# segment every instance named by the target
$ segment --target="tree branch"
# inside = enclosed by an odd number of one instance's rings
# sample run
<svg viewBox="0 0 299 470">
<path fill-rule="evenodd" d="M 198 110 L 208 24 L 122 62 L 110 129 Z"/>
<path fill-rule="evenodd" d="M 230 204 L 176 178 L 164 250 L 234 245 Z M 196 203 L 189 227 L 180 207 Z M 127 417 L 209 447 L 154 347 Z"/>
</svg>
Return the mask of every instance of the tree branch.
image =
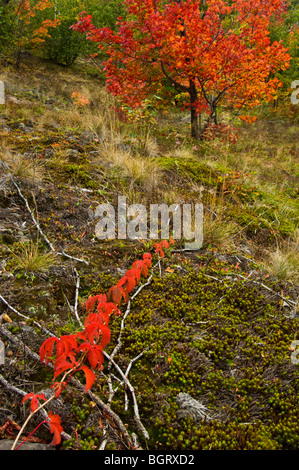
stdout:
<svg viewBox="0 0 299 470">
<path fill-rule="evenodd" d="M 12 182 L 16 188 L 20 197 L 21 197 L 24 202 L 29 213 L 35 226 L 51 250 L 53 252 L 58 255 L 63 256 L 76 261 L 85 263 L 86 265 L 90 264 L 87 261 L 82 259 L 71 256 L 64 252 L 64 250 L 60 251 L 56 250 L 53 245 L 45 234 L 42 230 L 33 213 L 26 198 L 22 193 L 18 185 L 12 176 L 10 174 L 10 178 Z"/>
</svg>

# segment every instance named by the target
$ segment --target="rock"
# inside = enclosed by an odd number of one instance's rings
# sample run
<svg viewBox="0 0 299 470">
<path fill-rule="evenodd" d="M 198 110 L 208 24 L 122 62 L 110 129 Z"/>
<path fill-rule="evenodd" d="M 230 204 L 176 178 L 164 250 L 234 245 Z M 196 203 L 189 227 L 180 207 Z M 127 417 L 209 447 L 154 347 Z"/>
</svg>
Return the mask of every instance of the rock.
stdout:
<svg viewBox="0 0 299 470">
<path fill-rule="evenodd" d="M 13 96 L 7 96 L 6 98 L 6 102 L 9 103 L 16 104 L 16 105 L 21 103 L 20 100 Z"/>
<path fill-rule="evenodd" d="M 53 447 L 47 444 L 37 443 L 26 442 L 17 450 L 55 450 L 55 447 Z M 11 450 L 14 441 L 12 440 L 7 439 L 4 439 L 0 440 L 0 451 L 3 450 Z M 17 445 L 15 446 L 17 447 L 22 441 L 19 441 Z"/>
</svg>

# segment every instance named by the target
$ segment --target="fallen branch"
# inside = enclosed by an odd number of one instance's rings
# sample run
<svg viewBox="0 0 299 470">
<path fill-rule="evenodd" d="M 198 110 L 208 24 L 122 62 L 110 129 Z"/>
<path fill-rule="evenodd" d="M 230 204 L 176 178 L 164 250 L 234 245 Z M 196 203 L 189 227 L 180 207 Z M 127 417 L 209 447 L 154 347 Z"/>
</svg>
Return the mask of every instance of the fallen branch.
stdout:
<svg viewBox="0 0 299 470">
<path fill-rule="evenodd" d="M 121 376 L 125 384 L 126 384 L 130 391 L 132 396 L 134 408 L 135 418 L 137 424 L 142 433 L 146 440 L 150 439 L 149 438 L 149 435 L 147 431 L 143 425 L 140 418 L 137 400 L 136 398 L 135 391 L 125 374 L 115 362 L 111 357 L 109 354 L 104 351 L 104 355 L 113 365 Z"/>
<path fill-rule="evenodd" d="M 40 356 L 34 352 L 27 346 L 14 335 L 9 332 L 4 325 L 1 325 L 0 328 L 1 333 L 5 335 L 11 343 L 13 343 L 17 345 L 21 350 L 21 347 L 26 354 L 26 356 L 30 357 L 34 360 L 38 362 L 40 361 Z"/>
<path fill-rule="evenodd" d="M 120 431 L 126 439 L 126 447 L 131 448 L 133 447 L 133 443 L 129 435 L 127 430 L 119 416 L 106 404 L 96 395 L 88 389 L 87 396 L 102 409 L 106 417 L 108 416 L 116 425 Z M 85 386 L 81 384 L 78 380 L 73 377 L 68 382 L 72 384 L 83 393 L 85 392 Z"/>
<path fill-rule="evenodd" d="M 133 447 L 133 443 L 124 425 L 118 415 L 96 395 L 92 392 L 88 390 L 87 394 L 91 400 L 95 403 L 104 411 L 105 415 L 110 417 L 124 436 L 126 440 L 126 445 L 129 449 Z M 40 363 L 40 356 L 34 352 L 13 335 L 2 325 L 1 328 L 2 333 L 12 342 L 25 349 L 26 354 L 34 360 Z M 85 392 L 85 386 L 81 384 L 78 380 L 73 377 L 69 378 L 69 383 L 73 384 L 75 387 L 83 393 Z M 10 386 L 12 390 L 24 396 L 26 395 L 26 392 L 21 391 L 14 386 Z M 53 368 L 53 366 L 50 362 L 47 366 Z M 70 437 L 65 437 L 65 439 L 70 439 Z M 48 333 L 52 336 L 55 336 L 51 333 Z"/>
<path fill-rule="evenodd" d="M 56 255 L 63 256 L 76 261 L 85 263 L 86 265 L 90 264 L 87 261 L 79 258 L 74 257 L 68 254 L 63 250 L 61 251 L 57 251 L 52 244 L 41 228 L 34 215 L 33 212 L 30 207 L 28 201 L 21 191 L 18 185 L 12 176 L 10 174 L 10 178 L 13 184 L 16 188 L 18 192 L 19 195 L 24 202 L 29 213 L 35 226 L 49 247 L 51 251 L 55 253 Z"/>
<path fill-rule="evenodd" d="M 249 282 L 251 282 L 260 286 L 269 291 L 275 295 L 279 297 L 291 307 L 296 305 L 296 302 L 288 299 L 273 290 L 261 282 L 260 281 L 256 281 L 251 279 Z M 246 281 L 247 281 L 247 277 L 240 275 L 242 274 L 234 273 L 228 273 L 224 275 L 227 276 L 237 276 L 241 278 Z"/>
<path fill-rule="evenodd" d="M 26 320 L 28 320 L 32 321 L 34 325 L 41 329 L 46 333 L 51 336 L 55 336 L 54 334 L 45 328 L 37 322 L 22 314 L 13 307 L 5 300 L 1 294 L 0 295 L 0 300 L 11 310 L 20 317 Z"/>
<path fill-rule="evenodd" d="M 16 387 L 11 384 L 0 374 L 0 382 L 6 389 L 15 394 L 21 395 L 23 397 L 28 393 Z M 36 410 L 36 412 L 40 412 L 43 416 L 44 421 L 48 416 L 48 413 L 44 410 L 42 406 Z M 61 434 L 64 439 L 67 440 L 71 439 L 70 435 L 63 431 Z M 12 449 L 11 449 L 12 451 L 15 446 L 16 442 L 18 441 L 19 437 L 25 426 L 23 425 L 16 439 Z M 28 420 L 28 417 L 25 423 L 26 424 L 27 424 Z M 47 423 L 45 423 L 48 427 L 49 427 Z"/>
<path fill-rule="evenodd" d="M 78 296 L 80 285 L 80 277 L 76 269 L 74 267 L 74 271 L 76 278 L 76 285 L 75 298 L 74 313 L 78 322 L 81 327 L 83 327 L 83 325 L 78 315 Z"/>
</svg>

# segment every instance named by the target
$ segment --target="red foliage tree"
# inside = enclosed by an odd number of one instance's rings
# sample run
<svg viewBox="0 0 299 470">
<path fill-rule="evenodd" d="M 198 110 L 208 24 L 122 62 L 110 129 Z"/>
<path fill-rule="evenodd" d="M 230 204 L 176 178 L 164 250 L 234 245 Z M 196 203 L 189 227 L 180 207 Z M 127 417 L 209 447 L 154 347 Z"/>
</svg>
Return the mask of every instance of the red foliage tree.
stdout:
<svg viewBox="0 0 299 470">
<path fill-rule="evenodd" d="M 281 22 L 286 3 L 284 0 L 203 0 L 124 0 L 128 14 L 126 19 L 119 18 L 117 33 L 108 28 L 97 28 L 92 22 L 92 17 L 83 12 L 73 29 L 86 33 L 86 38 L 99 44 L 99 48 L 105 50 L 108 57 L 105 66 L 108 89 L 131 108 L 140 107 L 146 98 L 155 96 L 164 99 L 169 97 L 170 88 L 178 95 L 185 96 L 191 113 L 191 135 L 196 139 L 202 134 L 198 121 L 198 115 L 205 110 L 209 115 L 208 121 L 217 124 L 217 108 L 223 100 L 234 108 L 253 107 L 264 101 L 269 101 L 274 98 L 280 83 L 274 75 L 276 71 L 288 68 L 290 56 L 281 43 L 275 42 L 271 43 L 269 35 L 269 25 L 274 16 Z"/>
</svg>

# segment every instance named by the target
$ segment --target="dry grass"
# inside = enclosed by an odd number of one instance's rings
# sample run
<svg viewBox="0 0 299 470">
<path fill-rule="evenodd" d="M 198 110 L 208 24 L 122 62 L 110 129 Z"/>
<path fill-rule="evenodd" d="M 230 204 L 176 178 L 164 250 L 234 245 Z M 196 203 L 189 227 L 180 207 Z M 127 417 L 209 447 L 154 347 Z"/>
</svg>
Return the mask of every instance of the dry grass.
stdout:
<svg viewBox="0 0 299 470">
<path fill-rule="evenodd" d="M 129 190 L 133 191 L 137 186 L 141 187 L 149 193 L 155 190 L 159 185 L 161 177 L 161 169 L 153 159 L 140 156 L 141 155 L 134 155 L 129 151 L 122 150 L 115 147 L 115 145 L 111 144 L 110 148 L 106 146 L 101 152 L 101 158 L 105 160 L 112 165 L 116 174 L 123 178 L 127 178 L 129 182 Z"/>
<path fill-rule="evenodd" d="M 269 252 L 266 259 L 262 264 L 263 268 L 277 279 L 281 281 L 288 281 L 297 284 L 299 283 L 299 231 L 297 231 L 294 236 L 281 247 L 277 247 L 275 251 Z"/>
<path fill-rule="evenodd" d="M 140 129 L 136 126 L 125 126 L 118 118 L 114 109 L 115 103 L 114 99 L 103 90 L 98 91 L 96 95 L 92 95 L 90 91 L 83 89 L 80 93 L 88 99 L 93 106 L 87 106 L 69 111 L 68 113 L 64 114 L 65 125 L 72 123 L 72 125 L 78 123 L 81 129 L 92 133 L 94 137 L 94 146 L 100 155 L 100 159 L 106 161 L 114 173 L 122 178 L 128 178 L 129 182 L 129 191 L 134 191 L 136 186 L 140 186 L 147 191 L 153 191 L 159 184 L 161 173 L 160 168 L 154 159 L 158 152 L 156 141 L 151 136 L 148 130 Z"/>
<path fill-rule="evenodd" d="M 22 243 L 18 248 L 17 252 L 12 254 L 12 264 L 14 269 L 20 269 L 26 271 L 33 272 L 38 271 L 36 272 L 46 271 L 50 267 L 56 263 L 55 254 L 51 251 L 46 251 L 40 248 L 39 244 L 32 242 L 26 243 Z"/>
<path fill-rule="evenodd" d="M 206 157 L 207 161 L 216 168 L 221 168 L 225 167 L 233 170 L 251 174 L 255 185 L 261 188 L 266 184 L 271 188 L 272 193 L 280 191 L 282 187 L 287 187 L 292 180 L 295 172 L 295 163 L 298 157 L 298 127 L 294 126 L 290 127 L 277 123 L 272 125 L 268 125 L 258 122 L 258 124 L 250 126 L 245 129 L 241 129 L 238 134 L 239 138 L 235 146 L 217 140 L 209 142 L 208 147 L 209 154 Z"/>
<path fill-rule="evenodd" d="M 23 155 L 22 154 L 13 152 L 7 144 L 6 138 L 2 136 L 0 140 L 0 158 L 7 167 L 12 174 L 16 177 L 27 181 L 31 183 L 38 183 L 42 181 L 44 177 L 44 169 L 42 163 L 38 162 L 29 156 Z"/>
<path fill-rule="evenodd" d="M 0 153 L 0 158 L 3 162 L 7 164 L 12 174 L 16 177 L 20 179 L 25 180 L 31 183 L 38 183 L 42 181 L 44 177 L 44 173 L 43 166 L 39 163 L 27 158 L 20 154 L 9 154 L 4 155 Z"/>
<path fill-rule="evenodd" d="M 222 248 L 234 247 L 234 239 L 240 230 L 240 228 L 234 222 L 227 220 L 224 214 L 218 211 L 218 214 L 216 214 L 212 211 L 205 212 L 203 223 L 203 237 L 205 246 L 210 244 L 215 247 Z"/>
<path fill-rule="evenodd" d="M 182 199 L 180 195 L 177 190 L 170 188 L 172 187 L 167 187 L 165 190 L 161 191 L 161 197 L 164 203 L 170 206 L 170 205 L 175 204 L 180 204 L 182 201 Z"/>
</svg>

